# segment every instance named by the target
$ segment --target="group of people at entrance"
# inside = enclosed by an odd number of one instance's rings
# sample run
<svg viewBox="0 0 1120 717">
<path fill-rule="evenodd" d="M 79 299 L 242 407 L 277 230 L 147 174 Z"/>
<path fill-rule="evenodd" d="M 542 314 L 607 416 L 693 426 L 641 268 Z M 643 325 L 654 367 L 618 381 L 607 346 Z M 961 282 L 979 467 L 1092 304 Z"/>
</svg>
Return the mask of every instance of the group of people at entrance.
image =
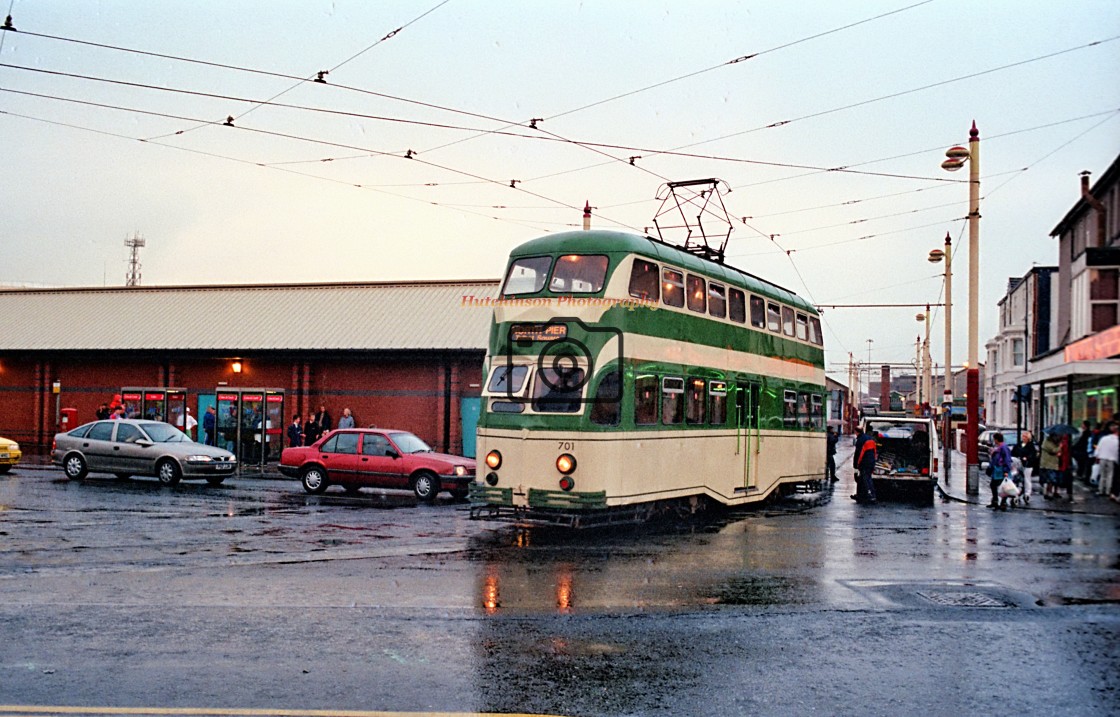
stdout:
<svg viewBox="0 0 1120 717">
<path fill-rule="evenodd" d="M 302 416 L 298 413 L 293 415 L 292 421 L 287 430 L 289 446 L 292 447 L 312 445 L 331 430 L 333 425 L 331 414 L 324 405 L 320 405 L 318 413 L 312 414 L 306 422 L 302 421 Z M 337 428 L 353 428 L 356 424 L 350 408 L 344 408 L 342 416 L 339 420 Z"/>
</svg>

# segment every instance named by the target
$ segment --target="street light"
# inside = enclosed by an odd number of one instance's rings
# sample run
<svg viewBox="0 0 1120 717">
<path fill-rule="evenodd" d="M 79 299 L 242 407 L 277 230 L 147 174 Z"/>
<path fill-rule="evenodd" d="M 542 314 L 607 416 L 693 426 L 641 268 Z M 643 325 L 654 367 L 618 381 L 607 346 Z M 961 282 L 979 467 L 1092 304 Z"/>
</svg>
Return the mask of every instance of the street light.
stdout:
<svg viewBox="0 0 1120 717">
<path fill-rule="evenodd" d="M 951 171 L 959 170 L 967 160 L 969 164 L 969 305 L 968 317 L 969 348 L 966 384 L 966 415 L 967 419 L 966 436 L 966 491 L 970 496 L 979 494 L 978 430 L 979 424 L 979 368 L 978 354 L 979 338 L 978 334 L 979 288 L 978 272 L 979 268 L 979 212 L 980 156 L 979 133 L 974 120 L 969 133 L 969 148 L 953 147 L 946 151 L 947 160 L 942 163 L 942 168 Z"/>
<path fill-rule="evenodd" d="M 945 410 L 942 416 L 943 424 L 943 442 L 945 471 L 947 476 L 951 465 L 951 434 L 952 408 L 952 272 L 952 250 L 950 233 L 946 232 L 944 250 L 934 249 L 929 252 L 928 260 L 932 263 L 938 263 L 943 260 L 945 264 L 945 273 L 944 277 L 945 287 L 945 352 L 943 392 L 942 401 Z"/>
<path fill-rule="evenodd" d="M 916 315 L 916 321 L 925 323 L 925 341 L 918 340 L 918 364 L 920 375 L 916 376 L 916 381 L 918 392 L 918 403 L 919 413 L 924 413 L 924 406 L 932 403 L 931 398 L 932 384 L 931 357 L 929 348 L 930 344 L 930 333 L 931 311 L 930 307 L 927 303 L 925 311 Z"/>
</svg>

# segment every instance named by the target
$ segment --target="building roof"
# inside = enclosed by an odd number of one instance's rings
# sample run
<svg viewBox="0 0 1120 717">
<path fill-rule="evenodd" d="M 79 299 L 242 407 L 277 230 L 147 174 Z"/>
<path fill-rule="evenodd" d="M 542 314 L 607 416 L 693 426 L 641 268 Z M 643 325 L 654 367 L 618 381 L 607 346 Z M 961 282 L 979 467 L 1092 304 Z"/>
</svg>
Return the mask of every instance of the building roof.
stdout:
<svg viewBox="0 0 1120 717">
<path fill-rule="evenodd" d="M 0 315 L 5 319 L 0 351 L 85 350 L 228 350 L 236 352 L 254 350 L 486 350 L 493 309 L 482 302 L 472 304 L 466 297 L 485 300 L 497 296 L 498 280 L 477 281 L 424 281 L 387 283 L 136 287 L 0 290 Z"/>
<path fill-rule="evenodd" d="M 1082 213 L 1091 209 L 1089 204 L 1082 196 L 1073 206 L 1051 232 L 1050 237 L 1060 237 L 1077 219 Z M 1120 172 L 1120 157 L 1119 155 L 1091 187 L 1089 192 L 1095 197 L 1100 198 L 1108 186 L 1117 181 L 1117 176 Z"/>
</svg>

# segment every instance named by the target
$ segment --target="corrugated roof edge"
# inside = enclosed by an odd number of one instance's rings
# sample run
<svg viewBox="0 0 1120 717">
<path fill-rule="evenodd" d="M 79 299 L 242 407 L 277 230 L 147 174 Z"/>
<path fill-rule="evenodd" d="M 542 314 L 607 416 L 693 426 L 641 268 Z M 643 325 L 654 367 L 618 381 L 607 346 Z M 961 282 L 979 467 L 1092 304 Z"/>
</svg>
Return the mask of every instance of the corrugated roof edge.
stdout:
<svg viewBox="0 0 1120 717">
<path fill-rule="evenodd" d="M 200 291 L 237 289 L 241 290 L 250 289 L 271 290 L 275 289 L 364 288 L 439 286 L 461 286 L 485 284 L 492 284 L 498 288 L 501 279 L 481 279 L 427 280 L 367 282 L 333 282 L 287 283 L 219 284 L 151 285 L 136 286 L 42 287 L 0 287 L 0 294 L 66 293 L 101 292 L 185 291 L 194 290 Z"/>
</svg>

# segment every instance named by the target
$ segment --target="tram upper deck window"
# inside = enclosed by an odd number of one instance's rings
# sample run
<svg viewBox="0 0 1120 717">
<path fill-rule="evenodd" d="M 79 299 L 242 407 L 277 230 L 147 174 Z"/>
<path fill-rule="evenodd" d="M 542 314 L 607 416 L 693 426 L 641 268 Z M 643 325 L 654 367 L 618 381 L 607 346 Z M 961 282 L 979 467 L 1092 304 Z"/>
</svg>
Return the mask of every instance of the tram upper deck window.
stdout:
<svg viewBox="0 0 1120 717">
<path fill-rule="evenodd" d="M 820 319 L 816 317 L 810 317 L 810 334 L 809 334 L 811 342 L 817 345 L 823 345 L 823 336 Z"/>
<path fill-rule="evenodd" d="M 765 303 L 762 298 L 752 295 L 750 298 L 750 322 L 753 327 L 764 329 L 766 328 L 766 316 Z"/>
<path fill-rule="evenodd" d="M 634 381 L 634 419 L 635 425 L 651 425 L 656 424 L 658 416 L 658 377 L 653 375 L 637 376 Z"/>
<path fill-rule="evenodd" d="M 544 286 L 553 258 L 546 256 L 541 257 L 529 257 L 517 259 L 512 263 L 507 274 L 501 293 L 507 295 L 529 294 L 539 292 Z"/>
<path fill-rule="evenodd" d="M 689 274 L 687 277 L 687 305 L 689 310 L 701 313 L 706 313 L 706 303 L 705 280 L 701 277 Z"/>
<path fill-rule="evenodd" d="M 607 257 L 602 255 L 565 255 L 557 258 L 549 286 L 549 291 L 557 293 L 592 293 L 600 291 L 603 287 L 609 262 Z"/>
<path fill-rule="evenodd" d="M 794 312 L 792 308 L 783 306 L 781 310 L 783 333 L 787 336 L 795 336 L 794 319 Z"/>
<path fill-rule="evenodd" d="M 632 267 L 629 285 L 629 295 L 635 298 L 657 302 L 660 297 L 658 272 L 658 265 L 641 259 L 635 259 Z"/>
<path fill-rule="evenodd" d="M 662 423 L 666 425 L 679 424 L 684 421 L 684 379 L 676 377 L 664 377 L 662 381 Z"/>
<path fill-rule="evenodd" d="M 487 389 L 490 394 L 518 395 L 521 393 L 528 371 L 529 366 L 519 365 L 499 365 L 494 367 Z"/>
<path fill-rule="evenodd" d="M 664 303 L 669 306 L 678 307 L 684 307 L 684 274 L 680 272 L 665 268 L 662 273 L 662 298 Z"/>
<path fill-rule="evenodd" d="M 746 319 L 745 293 L 737 289 L 731 288 L 729 291 L 729 298 L 728 315 L 731 320 L 738 323 L 745 323 Z"/>
<path fill-rule="evenodd" d="M 797 312 L 796 317 L 796 338 L 803 340 L 808 340 L 808 316 Z"/>
<path fill-rule="evenodd" d="M 769 330 L 773 332 L 781 332 L 781 310 L 778 304 L 771 303 L 767 303 L 767 325 Z"/>
<path fill-rule="evenodd" d="M 536 376 L 532 402 L 533 410 L 539 412 L 572 413 L 580 412 L 582 405 L 582 390 L 585 383 L 586 370 L 580 367 L 564 367 L 560 369 L 551 366 L 539 368 Z"/>
<path fill-rule="evenodd" d="M 725 287 L 719 284 L 712 282 L 709 286 L 708 302 L 709 306 L 709 312 L 713 317 L 722 318 L 726 316 L 726 291 Z"/>
</svg>

